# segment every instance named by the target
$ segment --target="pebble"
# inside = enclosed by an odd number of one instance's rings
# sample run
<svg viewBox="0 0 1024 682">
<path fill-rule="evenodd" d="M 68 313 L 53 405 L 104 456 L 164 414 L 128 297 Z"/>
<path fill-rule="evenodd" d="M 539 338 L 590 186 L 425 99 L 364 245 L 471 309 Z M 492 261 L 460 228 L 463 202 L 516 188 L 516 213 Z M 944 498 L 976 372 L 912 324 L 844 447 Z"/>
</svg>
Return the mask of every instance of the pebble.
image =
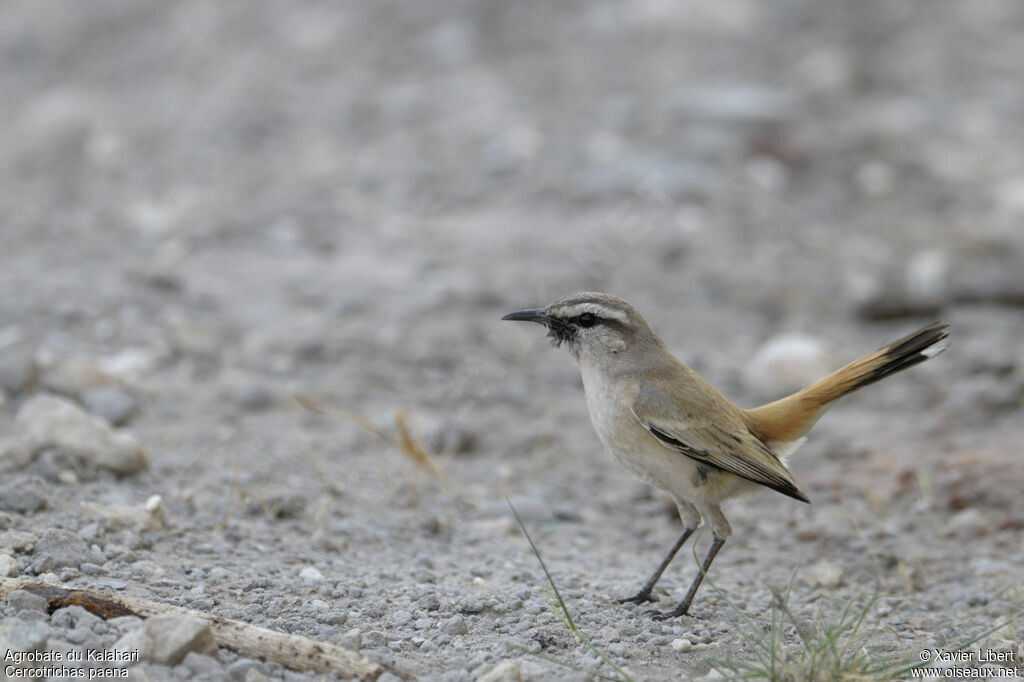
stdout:
<svg viewBox="0 0 1024 682">
<path fill-rule="evenodd" d="M 97 564 L 103 564 L 107 558 L 100 552 L 89 547 L 86 542 L 76 535 L 65 530 L 54 528 L 50 528 L 45 531 L 35 544 L 34 555 L 32 570 L 38 573 L 64 567 L 77 567 L 86 562 Z"/>
<path fill-rule="evenodd" d="M 391 624 L 397 627 L 401 627 L 412 621 L 413 617 L 411 612 L 403 610 L 401 610 L 393 613 L 390 617 Z"/>
<path fill-rule="evenodd" d="M 671 641 L 670 646 L 674 651 L 683 652 L 690 652 L 693 648 L 693 643 L 689 639 L 683 638 L 676 638 Z"/>
<path fill-rule="evenodd" d="M 332 643 L 342 647 L 353 651 L 357 651 L 362 648 L 362 631 L 357 628 L 353 628 L 342 634 L 336 635 L 331 638 Z"/>
<path fill-rule="evenodd" d="M 47 499 L 45 495 L 46 485 L 44 481 L 37 477 L 18 477 L 10 480 L 0 487 L 0 509 L 25 514 L 30 514 L 43 509 L 47 506 Z"/>
<path fill-rule="evenodd" d="M 227 666 L 227 673 L 230 678 L 237 682 L 241 682 L 245 680 L 250 670 L 255 670 L 260 663 L 252 659 L 242 658 Z"/>
<path fill-rule="evenodd" d="M 34 453 L 19 439 L 10 437 L 0 439 L 0 473 L 14 471 L 22 468 L 31 463 Z"/>
<path fill-rule="evenodd" d="M 24 590 L 14 590 L 9 593 L 7 600 L 8 605 L 16 612 L 23 611 L 32 611 L 48 613 L 48 599 Z"/>
<path fill-rule="evenodd" d="M 71 401 L 54 395 L 43 394 L 35 396 L 22 405 L 16 416 L 16 423 L 24 443 L 34 453 L 50 448 L 56 448 L 72 454 L 87 464 L 105 468 L 120 474 L 130 474 L 139 472 L 148 466 L 148 454 L 131 434 L 113 429 L 104 421 L 87 413 Z"/>
<path fill-rule="evenodd" d="M 38 541 L 38 537 L 32 533 L 14 530 L 8 530 L 0 535 L 0 549 L 7 548 L 16 552 L 21 552 L 26 553 L 32 551 Z"/>
<path fill-rule="evenodd" d="M 842 565 L 834 561 L 823 560 L 809 567 L 804 577 L 806 582 L 813 587 L 819 587 L 829 589 L 833 589 L 837 588 L 843 584 L 844 574 Z"/>
<path fill-rule="evenodd" d="M 311 566 L 308 566 L 301 569 L 299 573 L 299 578 L 305 582 L 315 582 L 322 581 L 324 578 L 323 574 L 316 568 Z"/>
<path fill-rule="evenodd" d="M 104 419 L 115 426 L 121 426 L 128 422 L 135 412 L 137 407 L 137 403 L 134 397 L 122 388 L 115 386 L 103 386 L 85 391 L 81 396 L 81 400 L 89 412 Z"/>
<path fill-rule="evenodd" d="M 523 682 L 523 677 L 517 665 L 510 661 L 505 661 L 498 664 L 488 672 L 478 677 L 476 682 Z"/>
<path fill-rule="evenodd" d="M 212 633 L 207 623 L 201 619 L 187 614 L 168 614 L 151 617 L 144 621 L 140 629 L 126 635 L 120 641 L 137 634 L 140 655 L 143 659 L 156 663 L 176 665 L 182 661 L 189 652 L 205 653 L 213 650 L 214 644 Z"/>
<path fill-rule="evenodd" d="M 967 538 L 985 534 L 990 526 L 988 519 L 982 511 L 972 506 L 959 511 L 950 518 L 944 529 L 944 534 L 948 536 L 957 536 Z"/>
<path fill-rule="evenodd" d="M 211 681 L 220 678 L 226 677 L 227 674 L 219 661 L 214 657 L 210 655 L 198 653 L 194 651 L 189 651 L 182 661 L 181 666 L 187 669 L 192 679 L 200 678 L 204 680 Z"/>
<path fill-rule="evenodd" d="M 387 641 L 385 635 L 379 631 L 373 630 L 362 634 L 361 642 L 363 646 L 372 649 L 383 647 Z"/>
<path fill-rule="evenodd" d="M 0 578 L 5 577 L 18 577 L 19 571 L 17 561 L 12 557 L 6 554 L 0 554 Z"/>
<path fill-rule="evenodd" d="M 824 344 L 817 338 L 803 334 L 782 334 L 770 339 L 757 350 L 745 368 L 745 375 L 749 384 L 757 390 L 766 393 L 774 393 L 802 388 L 828 374 L 832 367 Z"/>
<path fill-rule="evenodd" d="M 463 635 L 468 633 L 468 626 L 465 617 L 461 615 L 456 615 L 441 621 L 439 625 L 442 632 L 453 635 Z"/>
<path fill-rule="evenodd" d="M 108 628 L 106 621 L 80 606 L 73 605 L 56 610 L 52 615 L 51 623 L 54 627 L 70 629 L 80 628 L 97 632 L 106 632 Z"/>
</svg>

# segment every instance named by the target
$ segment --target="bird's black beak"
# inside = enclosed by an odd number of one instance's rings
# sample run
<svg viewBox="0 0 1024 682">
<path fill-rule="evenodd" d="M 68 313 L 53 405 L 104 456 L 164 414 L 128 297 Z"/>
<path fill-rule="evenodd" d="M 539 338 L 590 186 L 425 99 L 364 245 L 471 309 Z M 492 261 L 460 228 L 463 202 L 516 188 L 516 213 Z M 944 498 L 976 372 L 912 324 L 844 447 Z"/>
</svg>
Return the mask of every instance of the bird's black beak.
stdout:
<svg viewBox="0 0 1024 682">
<path fill-rule="evenodd" d="M 510 313 L 502 317 L 501 320 L 520 321 L 529 321 L 547 325 L 551 322 L 551 317 L 545 309 L 528 309 Z"/>
</svg>

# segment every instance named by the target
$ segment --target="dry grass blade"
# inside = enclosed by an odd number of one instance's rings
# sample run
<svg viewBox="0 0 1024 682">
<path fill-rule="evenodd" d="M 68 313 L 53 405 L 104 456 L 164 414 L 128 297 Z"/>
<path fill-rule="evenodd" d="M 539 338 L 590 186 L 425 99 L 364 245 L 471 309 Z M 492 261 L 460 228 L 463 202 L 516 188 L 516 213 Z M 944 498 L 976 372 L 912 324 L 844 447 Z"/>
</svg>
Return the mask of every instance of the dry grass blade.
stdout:
<svg viewBox="0 0 1024 682">
<path fill-rule="evenodd" d="M 447 476 L 439 467 L 435 458 L 421 442 L 413 434 L 407 424 L 404 412 L 396 410 L 394 417 L 397 436 L 382 430 L 361 415 L 338 407 L 324 405 L 301 393 L 296 393 L 293 397 L 303 407 L 315 413 L 323 415 L 337 415 L 349 420 L 393 445 L 417 465 L 429 472 L 448 493 L 459 502 L 467 503 L 454 487 Z"/>
<path fill-rule="evenodd" d="M 394 445 L 399 445 L 392 435 L 380 429 L 367 419 L 356 413 L 338 407 L 322 405 L 305 394 L 296 393 L 292 395 L 298 403 L 305 408 L 315 413 L 323 415 L 337 415 L 355 423 L 371 433 Z"/>
</svg>

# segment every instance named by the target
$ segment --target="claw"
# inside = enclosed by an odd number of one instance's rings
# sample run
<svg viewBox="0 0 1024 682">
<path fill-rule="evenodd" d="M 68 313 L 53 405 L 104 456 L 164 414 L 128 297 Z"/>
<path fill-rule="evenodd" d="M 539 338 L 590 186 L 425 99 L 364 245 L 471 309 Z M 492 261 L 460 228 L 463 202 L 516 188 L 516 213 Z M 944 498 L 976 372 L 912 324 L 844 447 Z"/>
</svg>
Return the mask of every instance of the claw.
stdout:
<svg viewBox="0 0 1024 682">
<path fill-rule="evenodd" d="M 641 591 L 631 596 L 618 599 L 618 603 L 633 603 L 639 605 L 648 602 L 653 602 L 658 600 L 658 597 L 654 596 L 649 592 Z"/>
<path fill-rule="evenodd" d="M 644 615 L 646 615 L 657 621 L 662 621 L 666 620 L 687 614 L 688 609 L 681 609 L 677 608 L 672 610 L 663 612 L 653 609 L 645 611 Z"/>
</svg>

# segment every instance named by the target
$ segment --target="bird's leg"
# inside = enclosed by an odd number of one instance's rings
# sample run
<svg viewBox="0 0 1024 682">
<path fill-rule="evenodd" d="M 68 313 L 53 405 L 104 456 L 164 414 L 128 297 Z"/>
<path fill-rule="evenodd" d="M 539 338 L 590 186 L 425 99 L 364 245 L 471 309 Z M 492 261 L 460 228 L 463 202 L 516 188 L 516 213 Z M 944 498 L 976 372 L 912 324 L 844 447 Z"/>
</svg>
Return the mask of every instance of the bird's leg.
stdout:
<svg viewBox="0 0 1024 682">
<path fill-rule="evenodd" d="M 718 552 L 725 543 L 725 538 L 715 535 L 711 546 L 698 574 L 693 581 L 688 591 L 682 601 L 671 611 L 661 612 L 655 610 L 646 612 L 656 620 L 663 620 L 687 614 L 696 593 L 705 575 Z"/>
<path fill-rule="evenodd" d="M 625 603 L 629 602 L 639 604 L 657 599 L 651 597 L 652 590 L 677 553 L 694 531 L 694 528 L 686 528 L 675 543 L 658 567 L 654 573 L 637 593 L 631 596 L 625 598 L 619 599 L 619 603 Z"/>
</svg>

